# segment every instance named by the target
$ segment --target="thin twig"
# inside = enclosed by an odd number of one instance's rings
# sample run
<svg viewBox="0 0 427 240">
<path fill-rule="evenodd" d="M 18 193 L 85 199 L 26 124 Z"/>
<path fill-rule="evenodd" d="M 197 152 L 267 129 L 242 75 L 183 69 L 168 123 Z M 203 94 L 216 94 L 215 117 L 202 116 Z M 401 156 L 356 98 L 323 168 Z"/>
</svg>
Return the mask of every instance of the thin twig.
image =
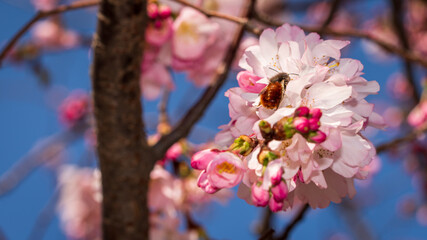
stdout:
<svg viewBox="0 0 427 240">
<path fill-rule="evenodd" d="M 163 92 L 162 98 L 160 102 L 158 107 L 159 109 L 159 123 L 162 124 L 169 124 L 169 119 L 167 111 L 168 101 L 169 103 L 170 92 L 169 90 L 165 88 Z"/>
<path fill-rule="evenodd" d="M 10 193 L 14 189 L 19 186 L 22 181 L 39 166 L 45 163 L 49 163 L 51 159 L 58 156 L 63 150 L 62 146 L 57 146 L 58 144 L 62 144 L 65 146 L 71 143 L 80 138 L 86 127 L 80 127 L 75 131 L 65 132 L 59 133 L 43 140 L 38 143 L 29 151 L 27 155 L 18 160 L 7 172 L 0 176 L 0 196 Z"/>
<path fill-rule="evenodd" d="M 208 10 L 200 7 L 192 3 L 182 0 L 174 0 L 174 1 L 186 6 L 190 7 L 199 11 L 208 17 L 214 17 L 228 20 L 242 25 L 246 25 L 248 22 L 248 18 L 243 18 L 230 15 L 219 12 Z"/>
<path fill-rule="evenodd" d="M 186 219 L 187 227 L 188 230 L 197 230 L 201 239 L 207 240 L 211 239 L 208 234 L 205 228 L 194 220 L 191 215 L 190 212 L 186 211 L 184 214 Z"/>
<path fill-rule="evenodd" d="M 381 153 L 388 150 L 393 149 L 399 145 L 399 144 L 407 142 L 414 140 L 419 136 L 426 132 L 427 132 L 427 124 L 422 127 L 413 131 L 402 137 L 397 138 L 389 142 L 384 143 L 377 146 L 376 148 L 377 154 Z"/>
<path fill-rule="evenodd" d="M 348 225 L 355 235 L 357 239 L 371 240 L 374 239 L 374 238 L 371 231 L 367 225 L 359 214 L 359 209 L 357 209 L 355 205 L 350 201 L 346 199 L 344 199 L 342 203 L 338 205 L 338 208 L 346 220 Z"/>
<path fill-rule="evenodd" d="M 410 46 L 409 43 L 403 22 L 404 21 L 403 4 L 403 0 L 390 0 L 390 3 L 392 11 L 391 18 L 395 32 L 400 42 L 400 43 L 404 50 L 410 50 Z M 411 94 L 415 104 L 419 103 L 420 97 L 417 91 L 417 88 L 413 71 L 413 66 L 409 60 L 405 59 L 403 62 L 403 65 L 405 72 L 407 80 L 412 90 L 412 94 Z"/>
<path fill-rule="evenodd" d="M 3 49 L 0 54 L 0 66 L 7 55 L 16 43 L 32 26 L 34 24 L 38 21 L 44 18 L 61 13 L 73 10 L 95 6 L 99 4 L 100 0 L 82 0 L 84 1 L 79 1 L 72 3 L 68 5 L 62 5 L 55 8 L 51 10 L 45 11 L 38 11 L 35 16 L 22 27 L 12 38 L 6 45 Z"/>
<path fill-rule="evenodd" d="M 211 85 L 206 89 L 201 97 L 190 109 L 187 113 L 180 121 L 171 132 L 171 133 L 162 137 L 154 147 L 154 151 L 157 153 L 159 160 L 163 155 L 167 149 L 180 139 L 187 136 L 194 125 L 202 116 L 217 93 L 226 80 L 244 33 L 244 27 L 240 26 L 236 33 L 232 43 L 230 45 L 222 62 L 217 70 L 217 73 L 214 78 Z M 251 0 L 246 9 L 245 17 L 250 18 L 254 9 L 255 1 Z"/>
<path fill-rule="evenodd" d="M 282 235 L 281 235 L 276 239 L 281 240 L 287 240 L 291 232 L 294 228 L 303 218 L 305 214 L 309 208 L 309 204 L 305 204 L 294 217 L 290 223 L 287 226 L 285 230 Z"/>
<path fill-rule="evenodd" d="M 261 240 L 265 240 L 272 239 L 272 237 L 274 233 L 274 231 L 271 227 L 273 220 L 274 214 L 268 207 L 264 209 L 262 220 L 260 222 L 257 230 L 260 235 L 259 239 Z"/>
<path fill-rule="evenodd" d="M 329 24 L 333 21 L 341 3 L 341 0 L 332 0 L 332 2 L 330 6 L 330 10 L 328 15 L 325 21 L 323 22 L 322 27 L 323 28 L 327 28 Z"/>
<path fill-rule="evenodd" d="M 54 218 L 55 214 L 56 204 L 58 200 L 59 194 L 59 187 L 57 187 L 54 192 L 53 194 L 39 214 L 31 231 L 30 235 L 28 239 L 31 240 L 40 240 L 44 238 L 45 237 L 43 237 L 47 229 Z"/>
</svg>

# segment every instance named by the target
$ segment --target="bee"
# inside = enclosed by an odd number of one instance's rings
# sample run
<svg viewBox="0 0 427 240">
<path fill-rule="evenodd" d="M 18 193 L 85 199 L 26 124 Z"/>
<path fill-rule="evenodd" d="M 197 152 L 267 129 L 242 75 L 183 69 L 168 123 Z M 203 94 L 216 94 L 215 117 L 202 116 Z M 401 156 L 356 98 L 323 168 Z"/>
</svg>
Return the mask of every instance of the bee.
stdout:
<svg viewBox="0 0 427 240">
<path fill-rule="evenodd" d="M 283 98 L 284 93 L 286 89 L 286 85 L 288 84 L 291 79 L 288 73 L 281 72 L 269 79 L 270 83 L 260 92 L 260 105 L 266 108 L 276 110 L 279 106 Z"/>
</svg>

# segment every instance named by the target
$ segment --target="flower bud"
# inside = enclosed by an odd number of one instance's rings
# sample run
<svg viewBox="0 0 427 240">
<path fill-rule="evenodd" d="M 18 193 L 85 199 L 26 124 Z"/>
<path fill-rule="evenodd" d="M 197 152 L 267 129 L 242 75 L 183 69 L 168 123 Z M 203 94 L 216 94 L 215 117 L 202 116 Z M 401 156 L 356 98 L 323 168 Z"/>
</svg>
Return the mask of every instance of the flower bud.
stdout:
<svg viewBox="0 0 427 240">
<path fill-rule="evenodd" d="M 245 156 L 249 155 L 257 145 L 259 140 L 251 138 L 245 135 L 241 135 L 240 137 L 235 139 L 233 144 L 229 147 L 229 150 L 237 154 L 239 154 Z"/>
<path fill-rule="evenodd" d="M 288 189 L 287 186 L 284 181 L 279 181 L 281 182 L 277 185 L 272 187 L 271 190 L 274 200 L 278 202 L 282 202 L 285 198 L 286 199 L 288 193 Z"/>
<path fill-rule="evenodd" d="M 308 120 L 309 124 L 309 126 L 310 130 L 314 131 L 319 129 L 320 125 L 320 123 L 319 119 L 315 118 L 312 118 Z"/>
<path fill-rule="evenodd" d="M 171 16 L 171 10 L 168 6 L 164 5 L 160 5 L 159 9 L 158 10 L 159 16 L 161 19 L 165 19 Z"/>
<path fill-rule="evenodd" d="M 322 111 L 318 108 L 312 108 L 309 113 L 311 117 L 311 118 L 320 119 L 322 115 Z"/>
<path fill-rule="evenodd" d="M 310 109 L 309 108 L 305 106 L 302 106 L 300 107 L 295 110 L 295 114 L 293 114 L 297 117 L 307 117 L 310 111 Z"/>
<path fill-rule="evenodd" d="M 277 154 L 273 151 L 267 147 L 263 147 L 258 155 L 258 162 L 263 165 L 266 166 L 267 166 L 268 163 L 278 158 L 279 158 L 279 154 Z"/>
<path fill-rule="evenodd" d="M 154 26 L 156 29 L 160 29 L 162 26 L 162 21 L 160 20 L 156 20 L 154 24 Z"/>
<path fill-rule="evenodd" d="M 309 130 L 309 122 L 307 118 L 303 117 L 296 117 L 294 120 L 293 124 L 294 124 L 296 130 L 303 134 L 307 133 Z"/>
<path fill-rule="evenodd" d="M 277 185 L 278 184 L 281 182 L 283 173 L 283 169 L 281 167 L 275 174 L 271 176 L 271 182 L 273 186 Z"/>
<path fill-rule="evenodd" d="M 273 199 L 275 198 L 271 198 L 269 202 L 269 207 L 271 211 L 276 212 L 281 211 L 283 208 L 283 202 L 277 202 Z"/>
<path fill-rule="evenodd" d="M 156 19 L 158 15 L 159 11 L 158 13 L 158 6 L 154 3 L 150 3 L 147 8 L 147 13 L 149 18 L 152 19 Z"/>
<path fill-rule="evenodd" d="M 256 82 L 262 78 L 258 76 L 257 76 L 252 73 L 248 71 L 242 71 L 238 73 L 237 78 L 240 88 L 247 92 L 254 93 L 259 93 L 263 90 L 262 89 L 266 87 L 266 86 L 267 85 L 258 83 Z"/>
<path fill-rule="evenodd" d="M 219 150 L 215 149 L 205 149 L 194 154 L 191 159 L 191 165 L 194 169 L 201 170 L 205 170 L 210 162 L 219 154 Z"/>
<path fill-rule="evenodd" d="M 262 120 L 259 123 L 259 127 L 262 137 L 266 140 L 271 140 L 272 136 L 272 129 L 270 123 L 266 121 Z"/>
<path fill-rule="evenodd" d="M 291 139 L 296 132 L 296 131 L 292 123 L 293 119 L 293 118 L 284 117 L 274 124 L 273 129 L 273 139 L 278 140 L 284 140 Z"/>
<path fill-rule="evenodd" d="M 269 192 L 261 187 L 261 183 L 259 187 L 255 182 L 252 186 L 251 191 L 251 196 L 252 200 L 255 205 L 255 206 L 264 207 L 268 204 L 269 200 Z"/>
<path fill-rule="evenodd" d="M 309 137 L 309 141 L 316 143 L 321 143 L 325 141 L 326 139 L 326 134 L 323 132 L 319 130 L 318 131 L 310 133 Z"/>
</svg>

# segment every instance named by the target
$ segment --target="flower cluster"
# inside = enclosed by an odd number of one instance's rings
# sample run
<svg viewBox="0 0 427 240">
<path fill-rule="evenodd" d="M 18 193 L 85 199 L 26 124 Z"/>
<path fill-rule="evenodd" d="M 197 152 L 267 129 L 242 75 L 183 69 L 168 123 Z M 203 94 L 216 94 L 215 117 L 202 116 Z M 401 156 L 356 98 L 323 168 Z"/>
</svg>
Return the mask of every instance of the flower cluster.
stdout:
<svg viewBox="0 0 427 240">
<path fill-rule="evenodd" d="M 152 1 L 148 6 L 147 10 L 150 20 L 145 34 L 146 42 L 143 59 L 142 68 L 141 84 L 144 97 L 148 99 L 156 99 L 164 88 L 173 90 L 175 86 L 170 73 L 170 70 L 186 73 L 189 80 L 193 82 L 196 86 L 205 86 L 210 84 L 218 66 L 225 55 L 228 46 L 232 40 L 237 25 L 230 22 L 219 19 L 211 19 L 207 17 L 202 13 L 190 7 L 174 7 L 171 2 L 162 2 Z M 233 1 L 221 0 L 204 0 L 202 1 L 197 1 L 196 5 L 202 8 L 236 16 L 240 13 L 238 11 L 243 6 L 244 0 Z"/>
<path fill-rule="evenodd" d="M 258 206 L 268 206 L 274 211 L 290 209 L 296 202 L 307 202 L 314 208 L 328 206 L 331 201 L 340 202 L 345 195 L 352 197 L 355 193 L 353 178 L 363 179 L 368 174 L 362 169 L 369 164 L 375 156 L 375 147 L 360 133 L 366 126 L 383 127 L 383 119 L 373 111 L 373 104 L 368 103 L 364 98 L 379 91 L 379 84 L 374 81 L 368 81 L 361 76 L 363 67 L 358 60 L 341 58 L 340 50 L 347 45 L 349 41 L 323 40 L 315 33 L 305 34 L 300 28 L 285 24 L 276 30 L 268 29 L 261 34 L 259 44 L 247 48 L 240 61 L 240 66 L 246 70 L 238 74 L 237 79 L 240 87 L 229 89 L 226 94 L 230 101 L 229 107 L 231 120 L 216 137 L 217 145 L 228 146 L 227 150 L 207 149 L 193 156 L 192 166 L 203 171 L 200 175 L 198 185 L 207 192 L 212 193 L 222 188 L 229 188 L 240 184 L 238 195 L 249 203 Z"/>
</svg>

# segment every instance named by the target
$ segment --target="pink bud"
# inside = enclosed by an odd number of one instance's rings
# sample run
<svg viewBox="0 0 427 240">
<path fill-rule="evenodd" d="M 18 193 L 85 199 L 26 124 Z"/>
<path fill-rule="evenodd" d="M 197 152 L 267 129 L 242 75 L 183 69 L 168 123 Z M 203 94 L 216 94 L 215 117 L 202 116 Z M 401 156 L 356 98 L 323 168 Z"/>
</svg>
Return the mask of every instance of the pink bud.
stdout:
<svg viewBox="0 0 427 240">
<path fill-rule="evenodd" d="M 272 185 L 276 185 L 280 183 L 282 179 L 283 171 L 283 170 L 281 167 L 275 174 L 271 176 L 271 179 Z"/>
<path fill-rule="evenodd" d="M 154 24 L 154 27 L 158 29 L 160 29 L 162 26 L 162 21 L 160 20 L 156 20 Z"/>
<path fill-rule="evenodd" d="M 215 149 L 206 149 L 195 153 L 192 157 L 191 161 L 191 165 L 194 169 L 201 170 L 205 170 L 210 162 L 219 154 L 219 150 Z"/>
<path fill-rule="evenodd" d="M 319 129 L 320 125 L 320 123 L 319 119 L 315 118 L 312 118 L 308 120 L 309 122 L 309 126 L 310 130 L 314 131 Z"/>
<path fill-rule="evenodd" d="M 244 91 L 252 93 L 260 93 L 263 88 L 267 86 L 264 84 L 257 83 L 258 80 L 262 78 L 258 76 L 257 76 L 252 73 L 248 71 L 242 71 L 238 73 L 237 78 L 239 86 L 244 90 Z"/>
<path fill-rule="evenodd" d="M 283 202 L 276 202 L 272 197 L 269 202 L 269 206 L 271 211 L 276 212 L 281 211 L 283 208 Z"/>
<path fill-rule="evenodd" d="M 308 132 L 309 130 L 309 122 L 307 118 L 303 117 L 296 117 L 294 120 L 293 124 L 294 124 L 296 130 L 304 134 Z"/>
<path fill-rule="evenodd" d="M 279 181 L 281 182 L 277 185 L 271 188 L 271 190 L 274 200 L 278 202 L 282 202 L 285 198 L 286 199 L 288 193 L 288 189 L 287 186 L 284 181 Z"/>
<path fill-rule="evenodd" d="M 218 189 L 218 188 L 211 186 L 213 185 L 208 184 L 204 189 L 205 192 L 209 194 L 211 194 L 215 193 L 221 189 Z"/>
<path fill-rule="evenodd" d="M 182 151 L 182 147 L 180 143 L 175 143 L 168 149 L 165 155 L 165 158 L 171 160 L 177 160 L 180 155 L 181 157 Z"/>
<path fill-rule="evenodd" d="M 311 117 L 316 119 L 320 119 L 322 115 L 322 111 L 318 108 L 312 108 L 310 111 L 310 113 Z"/>
<path fill-rule="evenodd" d="M 310 141 L 311 140 L 317 143 L 321 143 L 325 141 L 326 139 L 326 134 L 323 132 L 319 130 L 318 130 L 314 136 L 310 137 Z"/>
<path fill-rule="evenodd" d="M 295 111 L 295 116 L 300 117 L 306 117 L 309 113 L 310 112 L 309 108 L 305 106 L 302 106 L 298 108 Z"/>
<path fill-rule="evenodd" d="M 147 13 L 149 18 L 152 19 L 156 19 L 158 15 L 159 14 L 157 5 L 153 3 L 150 3 L 147 8 Z"/>
<path fill-rule="evenodd" d="M 264 207 L 268 204 L 269 198 L 269 193 L 268 191 L 263 189 L 262 187 L 257 185 L 257 183 L 254 183 L 252 186 L 252 190 L 251 194 L 252 200 L 255 205 L 255 206 Z"/>
<path fill-rule="evenodd" d="M 159 16 L 161 19 L 165 19 L 171 16 L 171 10 L 168 6 L 164 5 L 161 5 L 159 8 Z"/>
</svg>

